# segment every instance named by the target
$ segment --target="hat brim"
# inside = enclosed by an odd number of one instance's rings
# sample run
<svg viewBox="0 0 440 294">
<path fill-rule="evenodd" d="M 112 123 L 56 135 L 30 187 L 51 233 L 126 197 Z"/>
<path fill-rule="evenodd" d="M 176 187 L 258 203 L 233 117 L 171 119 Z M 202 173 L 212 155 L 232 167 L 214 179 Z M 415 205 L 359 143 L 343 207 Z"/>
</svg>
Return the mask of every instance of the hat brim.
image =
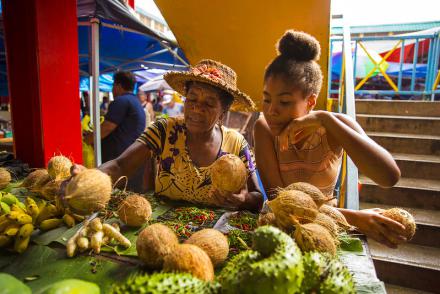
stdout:
<svg viewBox="0 0 440 294">
<path fill-rule="evenodd" d="M 256 107 L 255 104 L 249 96 L 237 89 L 232 88 L 226 85 L 218 80 L 211 79 L 205 76 L 201 75 L 197 75 L 191 72 L 169 72 L 164 75 L 165 80 L 169 85 L 172 88 L 177 92 L 184 96 L 186 95 L 186 91 L 185 87 L 187 83 L 191 81 L 195 82 L 199 82 L 206 83 L 213 86 L 217 87 L 223 90 L 232 95 L 234 100 L 231 106 L 231 111 L 241 111 L 250 112 L 255 111 Z"/>
</svg>

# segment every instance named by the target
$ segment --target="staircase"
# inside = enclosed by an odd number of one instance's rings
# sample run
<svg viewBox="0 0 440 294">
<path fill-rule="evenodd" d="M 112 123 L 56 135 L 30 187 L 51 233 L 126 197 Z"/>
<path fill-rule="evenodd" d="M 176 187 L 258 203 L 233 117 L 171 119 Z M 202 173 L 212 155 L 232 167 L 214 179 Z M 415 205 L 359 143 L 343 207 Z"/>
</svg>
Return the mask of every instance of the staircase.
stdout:
<svg viewBox="0 0 440 294">
<path fill-rule="evenodd" d="M 360 193 L 360 209 L 377 207 L 381 208 L 402 207 L 412 213 L 415 218 L 417 225 L 416 236 L 408 243 L 400 246 L 397 250 L 388 248 L 372 240 L 368 241 L 378 277 L 385 282 L 389 293 L 440 293 L 440 102 L 356 100 L 357 120 L 372 139 L 391 152 L 401 170 L 402 176 L 400 180 L 393 188 L 387 189 L 382 188 L 364 176 L 360 175 L 362 186 Z"/>
</svg>

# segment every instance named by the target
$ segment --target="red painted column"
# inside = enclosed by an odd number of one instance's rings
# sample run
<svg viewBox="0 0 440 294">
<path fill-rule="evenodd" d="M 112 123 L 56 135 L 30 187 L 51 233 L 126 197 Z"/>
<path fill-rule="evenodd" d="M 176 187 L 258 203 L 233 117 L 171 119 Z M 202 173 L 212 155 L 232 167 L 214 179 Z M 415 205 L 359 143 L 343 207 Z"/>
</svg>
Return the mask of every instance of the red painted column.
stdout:
<svg viewBox="0 0 440 294">
<path fill-rule="evenodd" d="M 127 2 L 129 6 L 133 8 L 134 10 L 135 8 L 135 0 L 128 0 Z"/>
<path fill-rule="evenodd" d="M 6 47 L 9 87 L 13 126 L 15 156 L 34 167 L 41 167 L 47 164 L 48 159 L 56 154 L 62 154 L 70 157 L 77 163 L 82 163 L 82 151 L 80 117 L 79 82 L 78 45 L 76 6 L 76 0 L 24 0 L 18 1 L 2 0 Z"/>
</svg>

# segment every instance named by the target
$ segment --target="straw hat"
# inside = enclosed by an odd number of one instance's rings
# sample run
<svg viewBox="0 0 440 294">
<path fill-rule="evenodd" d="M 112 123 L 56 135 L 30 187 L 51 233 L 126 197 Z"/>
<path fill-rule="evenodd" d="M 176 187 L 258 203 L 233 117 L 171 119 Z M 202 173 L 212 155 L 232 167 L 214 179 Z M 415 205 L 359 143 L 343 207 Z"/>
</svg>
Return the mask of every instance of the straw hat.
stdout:
<svg viewBox="0 0 440 294">
<path fill-rule="evenodd" d="M 206 83 L 221 89 L 232 95 L 234 99 L 231 109 L 239 111 L 255 111 L 255 105 L 249 96 L 241 92 L 237 87 L 237 75 L 231 68 L 219 62 L 207 59 L 201 61 L 193 67 L 187 72 L 170 72 L 164 75 L 165 81 L 176 91 L 183 95 L 187 94 L 186 93 L 185 85 L 190 81 Z"/>
</svg>

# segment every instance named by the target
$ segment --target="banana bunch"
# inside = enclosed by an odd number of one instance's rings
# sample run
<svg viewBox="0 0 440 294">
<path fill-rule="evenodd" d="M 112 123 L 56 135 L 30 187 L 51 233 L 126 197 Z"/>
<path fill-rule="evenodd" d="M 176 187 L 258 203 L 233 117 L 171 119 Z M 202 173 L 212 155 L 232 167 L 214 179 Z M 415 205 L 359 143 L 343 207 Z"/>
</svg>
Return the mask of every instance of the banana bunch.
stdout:
<svg viewBox="0 0 440 294">
<path fill-rule="evenodd" d="M 52 204 L 44 200 L 37 202 L 30 197 L 26 198 L 24 203 L 20 202 L 14 195 L 9 193 L 5 194 L 0 194 L 0 205 L 1 209 L 0 218 L 0 248 L 5 247 L 13 243 L 13 250 L 19 253 L 24 252 L 28 247 L 31 235 L 34 229 L 38 228 L 42 231 L 47 231 L 58 227 L 64 224 L 68 227 L 73 227 L 77 220 L 80 221 L 81 217 L 66 213 L 62 207 Z"/>
</svg>

